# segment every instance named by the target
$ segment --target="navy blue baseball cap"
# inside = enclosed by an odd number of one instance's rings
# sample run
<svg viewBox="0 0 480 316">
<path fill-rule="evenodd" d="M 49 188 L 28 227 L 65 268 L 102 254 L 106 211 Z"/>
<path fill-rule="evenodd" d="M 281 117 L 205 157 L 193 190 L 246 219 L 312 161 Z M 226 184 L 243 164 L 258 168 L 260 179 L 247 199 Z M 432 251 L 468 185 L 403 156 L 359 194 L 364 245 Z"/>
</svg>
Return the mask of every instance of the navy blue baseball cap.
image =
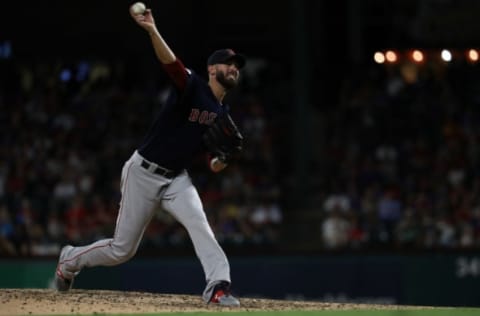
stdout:
<svg viewBox="0 0 480 316">
<path fill-rule="evenodd" d="M 209 57 L 207 61 L 208 66 L 209 65 L 220 64 L 224 64 L 232 61 L 236 63 L 239 69 L 243 68 L 245 66 L 246 60 L 244 56 L 240 54 L 235 53 L 232 49 L 219 49 L 212 53 Z"/>
</svg>

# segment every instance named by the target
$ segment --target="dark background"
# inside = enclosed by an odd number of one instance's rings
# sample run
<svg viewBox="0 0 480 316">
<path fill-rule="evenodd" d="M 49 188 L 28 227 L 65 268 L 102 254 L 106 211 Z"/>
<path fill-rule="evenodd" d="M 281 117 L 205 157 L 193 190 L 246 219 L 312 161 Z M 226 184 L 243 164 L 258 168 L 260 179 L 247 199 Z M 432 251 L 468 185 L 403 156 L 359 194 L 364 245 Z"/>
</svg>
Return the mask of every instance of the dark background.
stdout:
<svg viewBox="0 0 480 316">
<path fill-rule="evenodd" d="M 146 3 L 154 12 L 159 29 L 173 49 L 188 64 L 195 68 L 202 67 L 206 58 L 215 48 L 231 46 L 251 57 L 261 57 L 277 63 L 279 67 L 291 70 L 294 64 L 294 38 L 303 37 L 308 50 L 309 62 L 314 74 L 313 84 L 320 84 L 330 101 L 334 101 L 342 75 L 354 65 L 371 61 L 371 53 L 377 49 L 421 47 L 427 48 L 456 47 L 469 47 L 478 45 L 479 26 L 476 20 L 480 5 L 475 1 L 413 1 L 383 1 L 379 0 L 351 1 L 261 1 L 245 0 L 240 2 L 180 0 L 176 1 L 151 1 Z M 128 7 L 133 1 L 10 1 L 3 3 L 0 12 L 0 40 L 11 40 L 15 56 L 42 60 L 96 57 L 120 58 L 137 62 L 140 70 L 151 65 L 154 60 L 150 44 L 143 32 L 133 22 L 128 13 Z"/>
<path fill-rule="evenodd" d="M 389 49 L 404 51 L 414 48 L 433 50 L 445 48 L 460 50 L 480 46 L 478 17 L 480 12 L 479 1 L 427 0 L 385 1 L 379 0 L 319 1 L 309 0 L 251 1 L 206 1 L 192 0 L 160 1 L 146 1 L 147 6 L 152 8 L 158 28 L 175 53 L 190 67 L 202 72 L 207 57 L 213 50 L 223 47 L 230 47 L 246 55 L 251 65 L 260 62 L 268 63 L 268 72 L 249 76 L 259 81 L 255 84 L 245 82 L 243 92 L 257 94 L 265 106 L 267 122 L 281 123 L 275 126 L 279 131 L 272 154 L 276 165 L 280 166 L 272 179 L 283 186 L 280 200 L 292 227 L 299 209 L 317 208 L 317 202 L 326 197 L 318 191 L 329 191 L 337 176 L 336 170 L 322 161 L 330 136 L 337 127 L 334 120 L 326 122 L 337 115 L 346 114 L 340 110 L 347 78 L 355 88 L 365 78 L 370 79 L 372 69 L 378 73 L 387 69 L 374 66 L 372 56 L 375 51 Z M 53 63 L 73 64 L 83 60 L 104 60 L 123 65 L 130 86 L 141 86 L 153 78 L 164 78 L 146 33 L 132 21 L 127 9 L 134 1 L 10 1 L 2 3 L 0 10 L 0 46 L 9 43 L 12 52 L 8 60 L 0 60 L 4 70 L 17 63 L 31 64 Z M 8 92 L 10 83 L 8 78 L 1 83 Z M 462 86 L 464 81 L 456 80 L 456 87 Z M 301 228 L 307 218 L 300 221 L 298 232 Z M 120 165 L 109 167 L 118 172 Z M 359 142 L 367 139 L 359 135 Z M 403 137 L 400 131 L 396 138 Z"/>
<path fill-rule="evenodd" d="M 364 1 L 315 1 L 311 0 L 293 1 L 261 1 L 245 0 L 240 2 L 180 0 L 176 1 L 151 1 L 146 4 L 153 9 L 159 30 L 176 53 L 189 65 L 196 68 L 203 67 L 206 57 L 214 50 L 220 47 L 232 47 L 250 57 L 264 58 L 289 72 L 296 63 L 294 52 L 297 47 L 294 41 L 300 37 L 307 49 L 308 61 L 313 73 L 311 84 L 325 92 L 328 102 L 313 102 L 318 106 L 324 106 L 335 102 L 342 77 L 356 65 L 370 62 L 374 50 L 390 48 L 411 48 L 474 47 L 478 45 L 479 26 L 476 20 L 480 5 L 474 0 L 453 1 L 416 0 L 396 1 L 368 0 Z M 134 1 L 10 1 L 3 3 L 0 12 L 0 40 L 11 41 L 15 57 L 42 60 L 51 60 L 94 57 L 117 58 L 137 64 L 139 71 L 145 71 L 155 60 L 147 36 L 134 24 L 128 13 L 128 8 Z"/>
</svg>

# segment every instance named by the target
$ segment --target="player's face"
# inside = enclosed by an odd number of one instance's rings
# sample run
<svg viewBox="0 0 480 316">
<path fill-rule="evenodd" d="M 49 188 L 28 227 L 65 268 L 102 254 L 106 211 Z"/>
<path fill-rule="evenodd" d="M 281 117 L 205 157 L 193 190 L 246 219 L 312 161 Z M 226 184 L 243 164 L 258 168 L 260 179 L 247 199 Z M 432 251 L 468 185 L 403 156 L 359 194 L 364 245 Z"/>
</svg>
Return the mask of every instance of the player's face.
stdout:
<svg viewBox="0 0 480 316">
<path fill-rule="evenodd" d="M 220 64 L 216 65 L 216 80 L 227 90 L 228 90 L 234 87 L 238 84 L 239 78 L 239 71 L 237 65 L 234 63 L 231 63 L 227 64 Z"/>
</svg>

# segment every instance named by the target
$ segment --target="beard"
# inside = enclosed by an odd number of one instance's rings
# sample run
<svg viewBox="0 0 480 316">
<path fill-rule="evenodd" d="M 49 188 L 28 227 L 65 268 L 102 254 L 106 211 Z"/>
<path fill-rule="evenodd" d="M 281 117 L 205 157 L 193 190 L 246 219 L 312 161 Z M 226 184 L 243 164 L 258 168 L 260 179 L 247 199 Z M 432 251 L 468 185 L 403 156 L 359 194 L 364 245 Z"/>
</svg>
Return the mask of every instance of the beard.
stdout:
<svg viewBox="0 0 480 316">
<path fill-rule="evenodd" d="M 228 79 L 223 72 L 219 71 L 216 74 L 216 80 L 222 85 L 225 90 L 229 90 L 233 88 L 237 85 L 238 81 L 238 79 Z"/>
</svg>

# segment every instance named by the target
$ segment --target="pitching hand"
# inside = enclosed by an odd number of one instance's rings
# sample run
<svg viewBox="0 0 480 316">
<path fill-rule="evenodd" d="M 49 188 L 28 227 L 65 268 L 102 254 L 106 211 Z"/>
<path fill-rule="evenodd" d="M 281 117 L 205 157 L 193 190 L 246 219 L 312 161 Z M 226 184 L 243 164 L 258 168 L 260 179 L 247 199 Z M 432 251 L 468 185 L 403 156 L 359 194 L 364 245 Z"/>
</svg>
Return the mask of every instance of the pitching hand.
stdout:
<svg viewBox="0 0 480 316">
<path fill-rule="evenodd" d="M 132 9 L 132 5 L 129 10 L 130 14 L 132 17 L 136 22 L 138 24 L 143 28 L 149 32 L 154 31 L 156 30 L 156 26 L 155 23 L 151 9 L 146 9 L 144 13 L 145 14 L 135 14 Z"/>
</svg>

